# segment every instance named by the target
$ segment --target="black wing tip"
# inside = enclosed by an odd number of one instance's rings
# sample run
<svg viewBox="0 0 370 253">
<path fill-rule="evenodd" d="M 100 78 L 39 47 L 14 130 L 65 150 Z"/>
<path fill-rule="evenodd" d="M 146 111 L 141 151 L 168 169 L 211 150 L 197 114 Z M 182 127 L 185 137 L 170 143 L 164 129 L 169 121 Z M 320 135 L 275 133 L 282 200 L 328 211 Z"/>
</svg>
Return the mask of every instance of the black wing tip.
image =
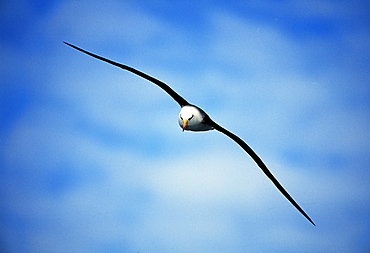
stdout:
<svg viewBox="0 0 370 253">
<path fill-rule="evenodd" d="M 74 45 L 65 41 L 63 41 L 63 43 L 71 47 L 81 51 L 81 49 Z"/>
<path fill-rule="evenodd" d="M 309 218 L 306 217 L 310 222 L 312 225 L 316 227 L 316 225 L 312 220 L 312 219 L 308 217 Z"/>
<path fill-rule="evenodd" d="M 81 49 L 74 45 L 65 41 L 63 41 L 63 43 L 73 48 L 81 51 Z"/>
<path fill-rule="evenodd" d="M 314 226 L 316 227 L 316 225 L 310 217 L 302 210 L 302 213 L 301 210 L 299 210 L 304 217 Z"/>
</svg>

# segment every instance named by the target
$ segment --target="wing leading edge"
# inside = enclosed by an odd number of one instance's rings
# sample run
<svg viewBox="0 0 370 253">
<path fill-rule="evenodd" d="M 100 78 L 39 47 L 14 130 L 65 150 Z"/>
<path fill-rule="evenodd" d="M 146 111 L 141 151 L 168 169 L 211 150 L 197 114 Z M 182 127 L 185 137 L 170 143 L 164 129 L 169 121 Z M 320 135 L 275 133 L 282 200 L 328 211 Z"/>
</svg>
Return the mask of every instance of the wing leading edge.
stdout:
<svg viewBox="0 0 370 253">
<path fill-rule="evenodd" d="M 92 53 L 78 47 L 67 42 L 63 42 L 67 45 L 86 54 L 115 66 L 133 73 L 155 84 L 161 88 L 168 94 L 182 107 L 189 104 L 188 102 L 165 83 L 142 72 L 126 65 L 118 63 L 108 59 Z"/>
</svg>

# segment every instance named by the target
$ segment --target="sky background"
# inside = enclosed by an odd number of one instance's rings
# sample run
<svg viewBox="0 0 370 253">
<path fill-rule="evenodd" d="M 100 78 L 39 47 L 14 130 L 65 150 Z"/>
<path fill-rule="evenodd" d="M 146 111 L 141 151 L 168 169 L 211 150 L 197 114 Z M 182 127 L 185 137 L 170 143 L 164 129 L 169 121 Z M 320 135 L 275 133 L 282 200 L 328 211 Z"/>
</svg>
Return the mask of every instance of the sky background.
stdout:
<svg viewBox="0 0 370 253">
<path fill-rule="evenodd" d="M 370 222 L 370 5 L 368 1 L 263 1 L 153 1 L 139 0 L 117 1 L 10 1 L 0 2 L 0 244 L 2 252 L 370 252 Z M 242 149 L 230 139 L 216 131 L 202 132 L 182 132 L 176 120 L 180 107 L 166 93 L 148 81 L 81 53 L 65 45 L 64 40 L 90 51 L 141 70 L 165 82 L 191 103 L 200 106 L 218 123 L 242 138 L 258 153 L 281 183 L 316 223 L 315 228 L 286 200 Z"/>
</svg>

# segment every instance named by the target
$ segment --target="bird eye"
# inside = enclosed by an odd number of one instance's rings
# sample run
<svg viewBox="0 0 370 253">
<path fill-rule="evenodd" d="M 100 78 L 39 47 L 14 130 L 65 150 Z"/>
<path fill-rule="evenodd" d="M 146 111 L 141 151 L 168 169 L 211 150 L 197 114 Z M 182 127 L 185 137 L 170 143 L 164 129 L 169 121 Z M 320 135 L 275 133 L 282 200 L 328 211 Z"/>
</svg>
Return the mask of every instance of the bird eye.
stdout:
<svg viewBox="0 0 370 253">
<path fill-rule="evenodd" d="M 182 116 L 180 114 L 180 119 L 183 120 Z"/>
<path fill-rule="evenodd" d="M 193 115 L 188 119 L 190 120 L 195 116 Z"/>
</svg>

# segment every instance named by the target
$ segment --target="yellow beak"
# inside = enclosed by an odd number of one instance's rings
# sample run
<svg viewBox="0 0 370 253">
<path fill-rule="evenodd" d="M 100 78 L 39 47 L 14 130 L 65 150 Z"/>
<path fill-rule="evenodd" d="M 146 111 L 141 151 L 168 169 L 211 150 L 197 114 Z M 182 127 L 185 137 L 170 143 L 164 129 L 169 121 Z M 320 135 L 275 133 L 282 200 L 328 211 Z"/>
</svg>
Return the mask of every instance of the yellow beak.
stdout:
<svg viewBox="0 0 370 253">
<path fill-rule="evenodd" d="M 183 123 L 182 130 L 183 132 L 188 125 L 188 119 L 183 119 Z"/>
</svg>

